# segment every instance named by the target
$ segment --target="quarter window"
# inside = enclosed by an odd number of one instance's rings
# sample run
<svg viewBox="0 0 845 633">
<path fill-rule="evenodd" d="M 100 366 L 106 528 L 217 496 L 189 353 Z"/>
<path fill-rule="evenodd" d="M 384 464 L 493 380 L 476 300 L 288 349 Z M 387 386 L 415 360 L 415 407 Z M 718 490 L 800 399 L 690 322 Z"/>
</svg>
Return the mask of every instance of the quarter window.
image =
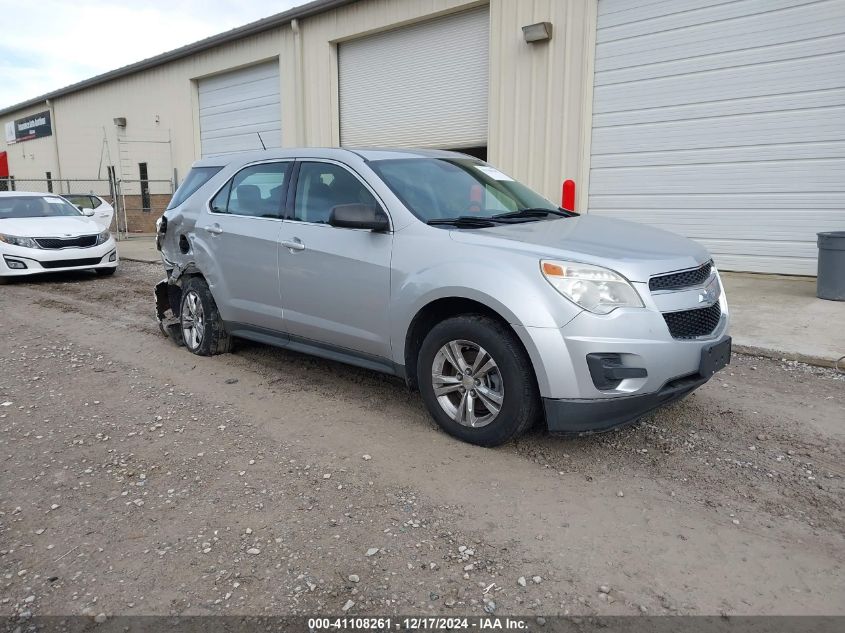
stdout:
<svg viewBox="0 0 845 633">
<path fill-rule="evenodd" d="M 285 162 L 254 165 L 246 168 L 237 173 L 211 201 L 211 208 L 213 212 L 255 217 L 274 218 L 280 217 L 283 203 L 285 179 L 289 164 Z"/>
<path fill-rule="evenodd" d="M 75 205 L 87 209 L 97 209 L 102 203 L 98 197 L 86 195 L 66 195 L 65 198 Z"/>
<path fill-rule="evenodd" d="M 345 168 L 331 163 L 303 162 L 300 167 L 299 175 L 297 181 L 294 220 L 316 223 L 328 223 L 332 208 L 336 206 L 350 204 L 361 204 L 378 206 L 377 201 L 362 183 Z"/>
</svg>

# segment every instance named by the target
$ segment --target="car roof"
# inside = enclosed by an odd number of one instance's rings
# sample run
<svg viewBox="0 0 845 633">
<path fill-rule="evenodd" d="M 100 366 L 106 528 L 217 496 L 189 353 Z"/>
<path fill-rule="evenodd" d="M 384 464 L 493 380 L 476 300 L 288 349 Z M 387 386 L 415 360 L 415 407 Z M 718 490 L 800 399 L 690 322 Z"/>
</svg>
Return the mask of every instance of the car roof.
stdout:
<svg viewBox="0 0 845 633">
<path fill-rule="evenodd" d="M 294 148 L 259 150 L 246 152 L 241 152 L 201 159 L 194 163 L 193 167 L 219 167 L 226 166 L 234 162 L 241 163 L 263 160 L 294 158 L 304 159 L 313 158 L 333 159 L 345 162 L 362 160 L 367 161 L 416 158 L 473 158 L 468 155 L 452 151 L 433 149 L 375 148 L 345 148 L 323 147 L 309 147 L 305 148 Z"/>
<path fill-rule="evenodd" d="M 4 191 L 0 193 L 0 197 L 45 197 L 49 196 L 54 197 L 61 197 L 60 194 L 45 192 L 12 191 L 11 191 Z"/>
</svg>

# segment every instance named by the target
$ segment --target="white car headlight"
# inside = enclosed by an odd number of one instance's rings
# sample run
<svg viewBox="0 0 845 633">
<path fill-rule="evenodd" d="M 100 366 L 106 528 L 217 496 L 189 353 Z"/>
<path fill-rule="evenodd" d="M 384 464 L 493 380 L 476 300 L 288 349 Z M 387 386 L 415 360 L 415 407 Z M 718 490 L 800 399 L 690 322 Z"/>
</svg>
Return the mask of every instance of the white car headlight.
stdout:
<svg viewBox="0 0 845 633">
<path fill-rule="evenodd" d="M 638 293 L 626 279 L 614 271 L 597 266 L 575 262 L 543 260 L 540 262 L 541 271 L 546 280 L 563 296 L 586 310 L 598 314 L 607 314 L 619 307 L 643 307 L 643 303 Z"/>
<path fill-rule="evenodd" d="M 111 236 L 110 230 L 106 230 L 102 232 L 97 236 L 97 245 L 100 245 L 106 242 Z"/>
<path fill-rule="evenodd" d="M 27 237 L 22 237 L 0 234 L 0 241 L 4 242 L 8 244 L 28 248 L 33 248 L 35 249 L 40 248 L 33 238 Z"/>
</svg>

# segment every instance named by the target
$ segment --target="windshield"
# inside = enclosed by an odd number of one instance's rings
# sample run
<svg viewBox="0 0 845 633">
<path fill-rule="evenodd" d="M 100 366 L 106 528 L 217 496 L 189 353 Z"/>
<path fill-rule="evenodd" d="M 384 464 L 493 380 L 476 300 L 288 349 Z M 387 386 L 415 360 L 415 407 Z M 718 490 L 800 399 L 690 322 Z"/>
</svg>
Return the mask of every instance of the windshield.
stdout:
<svg viewBox="0 0 845 633">
<path fill-rule="evenodd" d="M 71 216 L 79 216 L 83 215 L 77 208 L 59 196 L 1 196 L 0 201 L 0 219 L 27 218 Z"/>
<path fill-rule="evenodd" d="M 475 159 L 431 158 L 415 158 L 411 159 L 389 159 L 371 162 L 370 165 L 401 200 L 418 218 L 425 222 L 442 219 L 469 216 L 480 218 L 491 218 L 502 214 L 532 209 L 545 209 L 556 211 L 558 207 L 532 190 L 488 165 Z"/>
<path fill-rule="evenodd" d="M 171 209 L 180 205 L 222 169 L 222 167 L 196 167 L 192 168 L 188 175 L 178 188 L 167 207 L 167 209 Z"/>
</svg>

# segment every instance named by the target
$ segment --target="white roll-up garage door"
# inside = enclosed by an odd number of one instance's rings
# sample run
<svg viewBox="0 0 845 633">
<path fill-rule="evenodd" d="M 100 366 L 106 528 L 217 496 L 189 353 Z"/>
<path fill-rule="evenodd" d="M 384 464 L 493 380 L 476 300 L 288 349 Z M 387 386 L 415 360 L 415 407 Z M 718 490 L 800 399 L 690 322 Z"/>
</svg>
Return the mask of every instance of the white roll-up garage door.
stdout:
<svg viewBox="0 0 845 633">
<path fill-rule="evenodd" d="M 199 114 L 202 156 L 206 157 L 262 148 L 261 139 L 267 148 L 281 147 L 281 117 L 279 64 L 277 60 L 198 80 Z"/>
<path fill-rule="evenodd" d="M 845 229 L 845 0 L 812 1 L 808 0 L 599 0 L 589 198 L 589 211 L 648 223 L 695 238 L 711 250 L 722 269 L 814 275 L 816 268 L 816 231 Z"/>
<path fill-rule="evenodd" d="M 487 142 L 489 19 L 487 7 L 439 18 L 340 44 L 339 49 L 339 87 L 341 143 L 345 146 L 372 146 L 454 148 L 485 146 Z"/>
</svg>

